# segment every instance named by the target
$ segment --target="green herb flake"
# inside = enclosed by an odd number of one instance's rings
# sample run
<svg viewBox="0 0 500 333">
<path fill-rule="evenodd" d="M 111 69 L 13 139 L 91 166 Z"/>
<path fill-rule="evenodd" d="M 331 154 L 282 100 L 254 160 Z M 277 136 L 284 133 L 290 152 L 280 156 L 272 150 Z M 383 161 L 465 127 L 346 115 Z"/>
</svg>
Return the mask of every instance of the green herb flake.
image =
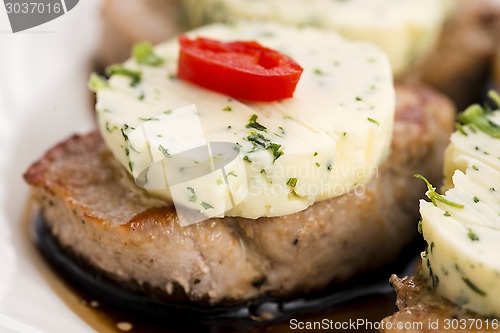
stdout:
<svg viewBox="0 0 500 333">
<path fill-rule="evenodd" d="M 133 46 L 132 53 L 133 58 L 136 62 L 143 65 L 156 66 L 162 65 L 164 63 L 164 59 L 158 56 L 154 51 L 153 45 L 148 42 L 141 42 L 137 43 Z"/>
<path fill-rule="evenodd" d="M 377 125 L 378 127 L 380 125 L 379 122 L 372 118 L 368 117 L 367 120 Z"/>
<path fill-rule="evenodd" d="M 317 156 L 318 154 L 318 152 L 314 152 L 313 156 Z"/>
<path fill-rule="evenodd" d="M 116 130 L 119 128 L 115 125 L 111 127 L 110 126 L 108 121 L 106 121 L 105 126 L 107 132 L 112 133 Z"/>
<path fill-rule="evenodd" d="M 436 289 L 439 284 L 439 277 L 437 275 L 433 274 L 431 274 L 432 286 L 433 289 Z"/>
<path fill-rule="evenodd" d="M 313 70 L 313 73 L 316 75 L 325 75 L 325 74 L 321 69 L 317 68 Z"/>
<path fill-rule="evenodd" d="M 273 163 L 281 156 L 284 154 L 282 150 L 281 149 L 281 144 L 271 143 L 269 147 L 265 149 L 267 149 L 270 150 L 273 155 Z"/>
<path fill-rule="evenodd" d="M 127 68 L 122 65 L 116 64 L 109 66 L 106 70 L 106 72 L 108 76 L 117 75 L 126 76 L 130 78 L 131 79 L 130 86 L 134 86 L 136 85 L 141 81 L 142 73 L 140 70 L 134 70 Z"/>
<path fill-rule="evenodd" d="M 132 146 L 129 142 L 129 149 L 135 152 L 136 153 L 140 154 L 140 152 L 136 149 L 134 148 L 136 147 Z"/>
<path fill-rule="evenodd" d="M 477 203 L 481 200 L 476 196 L 474 196 L 473 199 L 474 203 Z"/>
<path fill-rule="evenodd" d="M 479 241 L 479 237 L 471 230 L 473 229 L 468 228 L 468 232 L 467 234 L 468 238 L 472 241 Z"/>
<path fill-rule="evenodd" d="M 429 274 L 431 278 L 432 286 L 433 289 L 436 289 L 439 284 L 439 278 L 438 276 L 434 274 L 432 267 L 431 267 L 429 259 L 427 259 L 426 262 L 427 266 L 429 270 Z M 426 247 L 426 254 L 428 250 Z"/>
<path fill-rule="evenodd" d="M 439 201 L 450 206 L 458 208 L 464 208 L 463 204 L 456 203 L 451 201 L 447 199 L 442 195 L 438 193 L 437 193 L 435 189 L 425 177 L 419 174 L 415 174 L 414 177 L 415 177 L 422 180 L 426 183 L 428 190 L 426 193 L 426 195 L 431 201 L 434 205 L 435 206 L 437 206 L 437 201 Z"/>
<path fill-rule="evenodd" d="M 204 210 L 212 209 L 215 208 L 211 205 L 205 202 L 201 202 L 201 206 L 202 206 Z"/>
<path fill-rule="evenodd" d="M 446 213 L 442 214 L 447 217 L 450 217 L 452 215 L 447 211 L 444 212 Z"/>
<path fill-rule="evenodd" d="M 491 90 L 489 91 L 488 92 L 488 97 L 496 104 L 497 108 L 500 108 L 500 96 L 496 91 L 492 90 Z"/>
<path fill-rule="evenodd" d="M 220 179 L 217 179 L 216 184 L 218 185 L 222 185 L 223 183 L 224 182 Z"/>
<path fill-rule="evenodd" d="M 167 149 L 165 148 L 160 144 L 158 148 L 161 153 L 167 158 L 170 158 L 171 156 L 171 155 Z"/>
<path fill-rule="evenodd" d="M 247 138 L 248 141 L 253 143 L 255 147 L 259 146 L 267 150 L 270 150 L 273 155 L 274 159 L 273 158 L 273 163 L 281 156 L 285 153 L 281 150 L 281 146 L 282 145 L 271 142 L 268 138 L 267 140 L 262 134 L 258 133 L 251 133 Z"/>
<path fill-rule="evenodd" d="M 93 92 L 97 92 L 108 87 L 108 83 L 106 79 L 103 77 L 93 72 L 90 76 L 88 83 L 88 88 Z"/>
<path fill-rule="evenodd" d="M 131 161 L 130 160 L 128 164 L 130 172 L 133 172 L 133 162 Z"/>
<path fill-rule="evenodd" d="M 257 122 L 258 116 L 255 114 L 253 114 L 250 118 L 248 123 L 246 126 L 246 128 L 253 128 L 260 131 L 266 131 L 267 129 L 266 127 Z"/>
<path fill-rule="evenodd" d="M 253 133 L 249 135 L 248 134 L 247 139 L 248 141 L 253 143 L 255 145 L 260 146 L 264 148 L 266 148 L 269 146 L 270 142 L 270 140 L 266 139 L 262 134 L 258 133 Z"/>
<path fill-rule="evenodd" d="M 423 234 L 422 222 L 424 221 L 420 220 L 418 223 L 417 229 L 419 233 L 419 234 Z"/>
<path fill-rule="evenodd" d="M 462 281 L 473 291 L 481 296 L 485 296 L 488 294 L 476 286 L 473 282 L 466 277 L 462 277 Z"/>
<path fill-rule="evenodd" d="M 320 163 L 317 162 L 315 163 L 316 167 L 320 167 L 321 166 Z"/>
<path fill-rule="evenodd" d="M 479 171 L 478 167 L 474 165 L 471 166 L 473 170 L 478 171 Z"/>
<path fill-rule="evenodd" d="M 291 187 L 295 187 L 297 183 L 298 179 L 293 177 L 291 178 L 289 178 L 286 183 L 286 185 L 290 186 Z"/>
<path fill-rule="evenodd" d="M 231 173 L 230 171 L 227 175 L 227 178 L 229 178 L 229 176 L 238 177 L 232 170 Z"/>
<path fill-rule="evenodd" d="M 190 195 L 189 201 L 195 203 L 197 200 L 197 196 L 195 192 L 194 188 L 190 187 L 187 187 L 187 189 Z"/>
<path fill-rule="evenodd" d="M 169 115 L 172 114 L 172 110 L 167 110 L 163 112 L 165 115 Z"/>
<path fill-rule="evenodd" d="M 359 102 L 363 101 L 363 99 L 361 97 L 357 96 L 356 95 L 355 100 Z"/>
<path fill-rule="evenodd" d="M 461 124 L 457 123 L 455 125 L 456 130 L 460 133 L 465 136 L 469 136 L 468 135 Z"/>
<path fill-rule="evenodd" d="M 467 108 L 465 111 L 458 115 L 458 119 L 462 124 L 466 125 L 470 125 L 475 127 L 486 134 L 496 139 L 500 139 L 500 126 L 489 120 L 486 112 L 484 108 L 477 104 L 474 104 Z"/>
<path fill-rule="evenodd" d="M 120 130 L 121 133 L 125 141 L 128 142 L 129 140 L 128 135 L 124 132 L 130 127 L 126 124 L 124 124 Z"/>
<path fill-rule="evenodd" d="M 232 107 L 231 106 L 227 106 L 223 108 L 222 111 L 227 112 L 231 112 L 232 111 Z"/>
</svg>

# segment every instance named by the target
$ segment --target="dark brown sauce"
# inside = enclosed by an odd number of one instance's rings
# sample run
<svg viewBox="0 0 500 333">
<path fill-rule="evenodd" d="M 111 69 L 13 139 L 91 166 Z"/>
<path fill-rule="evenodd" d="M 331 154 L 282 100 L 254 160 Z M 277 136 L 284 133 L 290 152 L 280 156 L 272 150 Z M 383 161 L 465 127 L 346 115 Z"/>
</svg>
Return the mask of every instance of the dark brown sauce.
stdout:
<svg viewBox="0 0 500 333">
<path fill-rule="evenodd" d="M 147 319 L 129 314 L 124 314 L 102 305 L 95 307 L 91 307 L 90 301 L 81 302 L 81 307 L 86 309 L 71 309 L 93 327 L 97 329 L 92 323 L 95 322 L 106 323 L 108 326 L 106 331 L 98 330 L 100 332 L 125 332 L 117 328 L 120 323 L 126 323 L 132 326 L 128 332 L 141 333 L 158 333 L 162 332 L 173 333 L 201 333 L 205 332 L 216 333 L 225 333 L 242 332 L 255 333 L 259 332 L 276 333 L 281 333 L 297 331 L 291 329 L 289 320 L 281 322 L 256 326 L 244 327 L 236 327 L 229 325 L 219 324 L 215 324 L 208 326 L 199 326 L 180 321 L 165 320 L 161 322 L 157 321 L 151 321 Z M 294 316 L 290 319 L 295 319 L 299 322 L 322 322 L 327 320 L 333 323 L 349 322 L 350 318 L 352 320 L 363 319 L 374 324 L 385 317 L 397 311 L 397 309 L 394 304 L 396 298 L 389 296 L 379 295 L 359 299 L 342 305 L 334 307 L 324 312 L 312 314 Z M 367 329 L 364 327 L 357 330 L 340 330 L 344 332 L 378 332 L 377 329 Z M 86 299 L 87 295 L 80 290 L 70 290 L 83 299 Z M 92 313 L 89 318 L 88 311 L 89 307 Z M 82 316 L 82 310 L 86 313 Z M 301 331 L 311 331 L 305 329 Z"/>
<path fill-rule="evenodd" d="M 396 311 L 394 293 L 370 295 L 348 301 L 339 305 L 333 306 L 318 312 L 297 314 L 283 319 L 279 322 L 265 323 L 250 323 L 249 325 L 220 322 L 202 325 L 185 318 L 180 319 L 151 317 L 117 310 L 95 299 L 88 290 L 84 290 L 71 281 L 61 278 L 60 272 L 51 267 L 40 253 L 35 245 L 31 243 L 32 257 L 35 264 L 59 298 L 77 315 L 93 329 L 103 333 L 114 332 L 155 333 L 159 332 L 174 333 L 201 333 L 205 332 L 218 333 L 246 332 L 251 333 L 257 332 L 280 333 L 296 331 L 291 329 L 290 322 L 292 318 L 297 323 L 330 323 L 330 325 L 363 319 L 375 326 L 380 320 Z M 33 223 L 37 208 L 30 202 L 25 219 L 24 230 L 34 240 Z M 356 330 L 337 330 L 332 327 L 331 331 L 354 332 L 379 332 L 376 328 L 370 329 L 365 326 Z M 300 331 L 316 331 L 304 329 Z"/>
</svg>

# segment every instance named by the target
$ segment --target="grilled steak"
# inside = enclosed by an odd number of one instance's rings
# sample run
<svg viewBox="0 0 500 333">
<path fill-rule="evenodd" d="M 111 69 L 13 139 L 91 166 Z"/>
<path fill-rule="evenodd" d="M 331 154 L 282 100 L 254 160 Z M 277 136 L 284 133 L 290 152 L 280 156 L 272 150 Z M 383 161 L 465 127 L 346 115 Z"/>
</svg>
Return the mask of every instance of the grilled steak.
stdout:
<svg viewBox="0 0 500 333">
<path fill-rule="evenodd" d="M 416 172 L 424 173 L 435 184 L 442 178 L 442 155 L 453 127 L 454 108 L 448 100 L 427 88 L 399 86 L 397 90 L 397 109 L 391 154 L 378 173 L 366 186 L 364 193 L 352 193 L 316 203 L 304 211 L 286 216 L 254 220 L 232 217 L 211 220 L 180 228 L 173 207 L 150 196 L 138 188 L 113 158 L 98 134 L 76 135 L 54 147 L 28 169 L 24 177 L 41 203 L 41 210 L 53 234 L 63 246 L 86 261 L 102 273 L 120 283 L 130 285 L 159 297 L 203 304 L 228 304 L 241 303 L 266 295 L 281 297 L 318 290 L 330 284 L 343 281 L 393 260 L 415 234 L 418 214 L 417 200 L 425 190 L 423 184 L 412 176 Z"/>
<path fill-rule="evenodd" d="M 387 333 L 391 332 L 420 333 L 433 332 L 431 333 L 458 332 L 500 332 L 500 326 L 499 321 L 491 318 L 483 318 L 476 314 L 461 309 L 447 300 L 433 293 L 428 286 L 423 280 L 417 277 L 407 277 L 399 278 L 393 274 L 390 281 L 397 293 L 397 299 L 396 304 L 400 311 L 384 319 L 382 332 Z"/>
</svg>

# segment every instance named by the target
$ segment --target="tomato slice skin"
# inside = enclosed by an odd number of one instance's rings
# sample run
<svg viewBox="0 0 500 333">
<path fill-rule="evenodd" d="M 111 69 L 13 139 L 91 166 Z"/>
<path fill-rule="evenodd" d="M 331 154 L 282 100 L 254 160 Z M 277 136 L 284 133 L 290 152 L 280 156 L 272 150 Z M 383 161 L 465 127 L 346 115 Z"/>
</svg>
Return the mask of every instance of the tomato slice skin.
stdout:
<svg viewBox="0 0 500 333">
<path fill-rule="evenodd" d="M 184 35 L 179 37 L 180 50 L 178 64 L 177 77 L 214 91 L 228 95 L 234 98 L 249 101 L 269 102 L 292 97 L 303 70 L 301 66 L 288 56 L 263 46 L 255 41 L 240 41 L 224 42 L 202 37 L 191 39 Z"/>
</svg>

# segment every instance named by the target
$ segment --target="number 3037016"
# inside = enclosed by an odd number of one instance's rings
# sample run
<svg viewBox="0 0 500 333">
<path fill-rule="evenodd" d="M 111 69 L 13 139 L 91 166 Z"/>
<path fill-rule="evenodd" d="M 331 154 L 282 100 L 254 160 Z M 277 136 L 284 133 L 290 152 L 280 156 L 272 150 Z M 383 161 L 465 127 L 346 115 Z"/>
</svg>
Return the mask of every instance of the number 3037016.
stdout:
<svg viewBox="0 0 500 333">
<path fill-rule="evenodd" d="M 58 14 L 63 10 L 61 4 L 62 3 L 53 3 L 31 2 L 17 2 L 13 3 L 4 3 L 8 14 L 14 13 L 17 14 L 21 13 L 26 14 L 31 13 L 29 14 L 38 13 L 40 14 L 45 13 L 53 13 Z"/>
<path fill-rule="evenodd" d="M 459 329 L 464 330 L 480 330 L 485 329 L 487 330 L 492 329 L 497 330 L 500 326 L 498 319 L 484 319 L 470 318 L 466 319 L 444 319 L 444 330 L 455 330 Z"/>
</svg>

